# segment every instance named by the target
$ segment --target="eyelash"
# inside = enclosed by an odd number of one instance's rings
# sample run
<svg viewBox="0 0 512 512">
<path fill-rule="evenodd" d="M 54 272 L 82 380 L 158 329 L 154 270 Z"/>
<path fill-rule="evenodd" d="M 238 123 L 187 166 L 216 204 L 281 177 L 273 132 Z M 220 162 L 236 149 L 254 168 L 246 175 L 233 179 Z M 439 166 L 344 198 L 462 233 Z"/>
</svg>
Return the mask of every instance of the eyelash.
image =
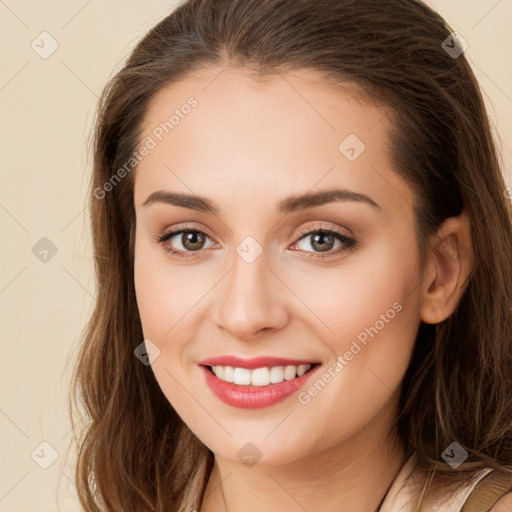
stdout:
<svg viewBox="0 0 512 512">
<path fill-rule="evenodd" d="M 327 228 L 320 225 L 318 225 L 302 230 L 298 234 L 298 239 L 291 245 L 295 245 L 300 241 L 310 235 L 317 234 L 333 235 L 338 240 L 345 245 L 332 252 L 320 253 L 309 251 L 302 251 L 311 256 L 304 256 L 305 258 L 314 259 L 318 258 L 323 259 L 338 255 L 342 252 L 354 249 L 358 242 L 353 238 L 348 237 L 338 231 L 331 228 Z M 170 231 L 156 237 L 155 241 L 161 244 L 166 252 L 173 256 L 184 259 L 195 257 L 203 250 L 193 251 L 186 251 L 176 250 L 169 247 L 166 242 L 175 236 L 187 232 L 201 233 L 211 239 L 204 231 L 200 230 L 193 226 L 185 226 L 178 230 Z"/>
</svg>

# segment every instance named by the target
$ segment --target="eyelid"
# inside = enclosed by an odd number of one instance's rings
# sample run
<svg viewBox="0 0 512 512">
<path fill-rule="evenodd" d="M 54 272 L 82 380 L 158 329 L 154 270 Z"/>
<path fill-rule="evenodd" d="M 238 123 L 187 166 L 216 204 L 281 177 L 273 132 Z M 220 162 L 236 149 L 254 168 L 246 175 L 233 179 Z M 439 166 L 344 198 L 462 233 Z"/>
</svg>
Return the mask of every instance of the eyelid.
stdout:
<svg viewBox="0 0 512 512">
<path fill-rule="evenodd" d="M 296 236 L 297 240 L 304 236 L 311 234 L 318 231 L 326 231 L 333 232 L 342 236 L 348 239 L 355 237 L 350 233 L 343 233 L 342 230 L 335 225 L 331 223 L 327 223 L 317 222 L 316 224 L 303 228 L 298 232 Z"/>
<path fill-rule="evenodd" d="M 353 238 L 353 233 L 344 233 L 332 223 L 326 223 L 318 222 L 315 224 L 302 229 L 295 235 L 296 241 L 303 236 L 319 230 L 328 231 L 332 231 L 348 238 Z M 208 233 L 208 229 L 193 223 L 184 223 L 166 230 L 162 234 L 158 234 L 154 237 L 155 241 L 159 241 L 162 238 L 172 233 L 176 234 L 181 231 L 192 230 L 202 232 L 214 240 L 214 237 Z"/>
<path fill-rule="evenodd" d="M 177 234 L 184 231 L 195 231 L 203 233 L 211 239 L 214 239 L 214 237 L 210 235 L 207 229 L 203 227 L 193 223 L 185 223 L 165 229 L 162 233 L 157 233 L 152 239 L 156 242 L 161 242 L 166 239 L 171 235 L 175 236 Z"/>
</svg>

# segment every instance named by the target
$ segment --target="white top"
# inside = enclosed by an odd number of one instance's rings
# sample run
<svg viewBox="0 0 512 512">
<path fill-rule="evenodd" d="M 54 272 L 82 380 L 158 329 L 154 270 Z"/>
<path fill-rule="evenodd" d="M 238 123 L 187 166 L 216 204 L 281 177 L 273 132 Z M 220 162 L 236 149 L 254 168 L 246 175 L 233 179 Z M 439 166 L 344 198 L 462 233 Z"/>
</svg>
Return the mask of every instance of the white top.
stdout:
<svg viewBox="0 0 512 512">
<path fill-rule="evenodd" d="M 475 478 L 470 480 L 467 484 L 459 485 L 456 490 L 440 497 L 435 503 L 429 504 L 427 508 L 418 509 L 418 503 L 423 488 L 424 482 L 419 479 L 417 473 L 413 471 L 415 463 L 415 456 L 413 455 L 402 468 L 393 482 L 379 512 L 460 512 L 469 495 L 480 480 L 484 478 L 492 469 L 485 469 L 478 472 Z"/>
</svg>

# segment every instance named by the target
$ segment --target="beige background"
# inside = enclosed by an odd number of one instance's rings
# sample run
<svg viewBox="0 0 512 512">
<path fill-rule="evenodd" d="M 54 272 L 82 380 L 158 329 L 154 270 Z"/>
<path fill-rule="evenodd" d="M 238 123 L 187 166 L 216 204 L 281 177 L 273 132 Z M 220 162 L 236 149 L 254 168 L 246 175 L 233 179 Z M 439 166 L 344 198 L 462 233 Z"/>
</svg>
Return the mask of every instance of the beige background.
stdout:
<svg viewBox="0 0 512 512">
<path fill-rule="evenodd" d="M 72 481 L 72 454 L 65 459 L 70 433 L 66 398 L 70 358 L 74 355 L 82 329 L 94 304 L 94 279 L 87 220 L 84 213 L 86 192 L 90 169 L 86 144 L 91 128 L 97 97 L 108 78 L 119 66 L 139 37 L 168 13 L 175 2 L 159 0 L 142 1 L 88 0 L 46 1 L 0 0 L 0 45 L 2 49 L 2 65 L 0 71 L 0 130 L 1 152 L 0 224 L 3 249 L 0 253 L 0 309 L 2 332 L 2 349 L 0 363 L 0 433 L 1 457 L 0 480 L 0 512 L 56 511 L 58 496 L 61 511 L 79 511 Z M 502 142 L 507 185 L 512 186 L 512 73 L 510 65 L 512 0 L 436 0 L 431 3 L 469 43 L 468 55 L 483 89 Z M 31 47 L 45 37 L 45 50 L 51 48 L 48 36 L 37 37 L 45 30 L 58 42 L 58 49 L 45 60 Z M 48 253 L 44 263 L 31 250 L 44 236 L 58 249 L 55 255 Z M 39 467 L 52 461 L 52 454 L 59 456 L 47 470 Z"/>
</svg>

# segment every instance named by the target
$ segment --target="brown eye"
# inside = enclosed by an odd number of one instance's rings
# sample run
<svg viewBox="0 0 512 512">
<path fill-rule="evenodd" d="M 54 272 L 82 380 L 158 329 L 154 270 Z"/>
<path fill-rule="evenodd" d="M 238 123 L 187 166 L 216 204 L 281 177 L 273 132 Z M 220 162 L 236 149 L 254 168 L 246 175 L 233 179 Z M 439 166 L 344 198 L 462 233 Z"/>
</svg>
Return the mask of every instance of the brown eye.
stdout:
<svg viewBox="0 0 512 512">
<path fill-rule="evenodd" d="M 311 245 L 314 249 L 320 251 L 318 252 L 323 252 L 328 251 L 332 249 L 335 243 L 335 237 L 331 234 L 326 233 L 322 232 L 319 232 L 309 236 L 311 236 Z"/>
<path fill-rule="evenodd" d="M 193 252 L 198 252 L 205 247 L 206 242 L 211 238 L 200 230 L 194 229 L 182 229 L 166 233 L 156 240 L 163 245 L 166 251 L 178 255 L 186 256 Z"/>
<path fill-rule="evenodd" d="M 181 235 L 181 242 L 185 250 L 189 250 L 194 251 L 203 248 L 206 239 L 206 235 L 204 233 L 197 231 L 184 231 Z"/>
<path fill-rule="evenodd" d="M 355 239 L 349 237 L 335 230 L 318 225 L 300 232 L 298 240 L 293 244 L 293 248 L 298 248 L 309 258 L 313 258 L 318 257 L 322 258 L 337 255 L 347 250 L 355 248 L 357 243 Z"/>
</svg>

